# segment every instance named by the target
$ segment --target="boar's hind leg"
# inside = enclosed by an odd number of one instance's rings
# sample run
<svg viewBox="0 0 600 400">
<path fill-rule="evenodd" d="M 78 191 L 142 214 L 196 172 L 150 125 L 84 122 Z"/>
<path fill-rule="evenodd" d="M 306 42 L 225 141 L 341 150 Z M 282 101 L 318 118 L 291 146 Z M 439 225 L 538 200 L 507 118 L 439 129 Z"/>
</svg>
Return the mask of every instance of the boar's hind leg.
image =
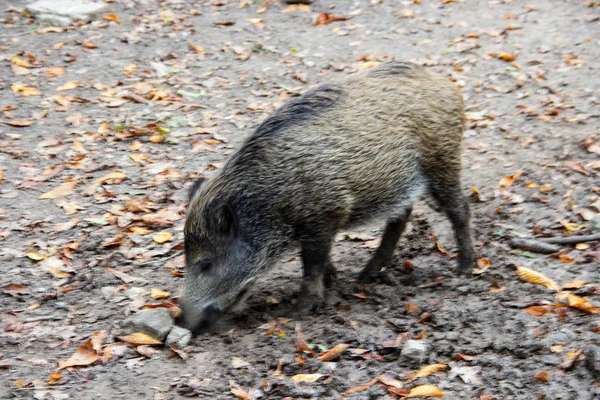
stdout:
<svg viewBox="0 0 600 400">
<path fill-rule="evenodd" d="M 332 271 L 333 267 L 330 261 L 329 254 L 333 237 L 327 239 L 303 241 L 301 243 L 301 252 L 304 274 L 298 301 L 298 306 L 301 311 L 308 311 L 318 308 L 324 303 L 326 282 L 332 278 Z"/>
<path fill-rule="evenodd" d="M 451 185 L 439 184 L 433 183 L 430 187 L 431 193 L 437 203 L 444 211 L 450 220 L 452 224 L 456 241 L 459 248 L 459 263 L 457 271 L 458 274 L 465 274 L 471 271 L 473 264 L 473 247 L 470 224 L 470 213 L 468 200 L 462 193 L 460 186 L 459 184 Z"/>
<path fill-rule="evenodd" d="M 389 220 L 386 226 L 380 245 L 359 276 L 359 282 L 364 283 L 370 283 L 381 278 L 389 283 L 389 277 L 385 274 L 381 274 L 380 271 L 383 267 L 389 266 L 397 243 L 404 230 L 411 213 L 413 207 L 408 207 L 403 214 Z"/>
</svg>

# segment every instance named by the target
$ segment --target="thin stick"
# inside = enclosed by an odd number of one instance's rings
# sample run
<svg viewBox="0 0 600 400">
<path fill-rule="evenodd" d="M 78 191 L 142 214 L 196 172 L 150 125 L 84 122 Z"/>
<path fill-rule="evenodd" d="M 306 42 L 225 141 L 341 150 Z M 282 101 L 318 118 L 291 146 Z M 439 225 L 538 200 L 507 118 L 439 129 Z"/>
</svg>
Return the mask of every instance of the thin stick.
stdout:
<svg viewBox="0 0 600 400">
<path fill-rule="evenodd" d="M 586 235 L 563 237 L 557 237 L 543 238 L 537 239 L 545 243 L 558 244 L 575 244 L 592 241 L 596 241 L 600 240 L 600 233 L 595 234 Z"/>
</svg>

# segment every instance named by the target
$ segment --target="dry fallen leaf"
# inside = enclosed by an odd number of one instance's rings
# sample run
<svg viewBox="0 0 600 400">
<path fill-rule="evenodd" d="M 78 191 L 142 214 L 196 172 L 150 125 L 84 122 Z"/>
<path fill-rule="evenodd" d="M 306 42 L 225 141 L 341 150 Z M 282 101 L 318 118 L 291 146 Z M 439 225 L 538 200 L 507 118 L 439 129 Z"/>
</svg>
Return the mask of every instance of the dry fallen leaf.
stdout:
<svg viewBox="0 0 600 400">
<path fill-rule="evenodd" d="M 585 350 L 587 348 L 585 347 L 578 349 L 580 350 L 568 352 L 562 363 L 559 366 L 559 368 L 565 370 L 565 371 L 569 370 L 573 368 L 576 362 L 581 356 Z"/>
<path fill-rule="evenodd" d="M 474 274 L 481 274 L 488 270 L 493 264 L 492 261 L 487 258 L 479 258 L 477 261 L 477 265 L 480 267 L 475 269 L 471 272 Z"/>
<path fill-rule="evenodd" d="M 417 371 L 407 382 L 410 382 L 416 379 L 420 378 L 424 378 L 429 376 L 440 371 L 442 371 L 448 368 L 448 365 L 443 363 L 439 363 L 441 364 L 434 364 L 426 366 Z"/>
<path fill-rule="evenodd" d="M 536 379 L 543 382 L 548 382 L 549 380 L 549 376 L 548 371 L 545 371 L 545 370 L 536 374 L 534 377 Z"/>
<path fill-rule="evenodd" d="M 151 291 L 151 297 L 155 299 L 162 299 L 167 298 L 169 297 L 171 293 L 166 291 L 161 290 L 156 288 L 152 288 Z"/>
<path fill-rule="evenodd" d="M 600 314 L 600 308 L 593 305 L 586 299 L 582 297 L 578 296 L 574 294 L 569 294 L 567 298 L 569 303 L 570 307 L 576 308 L 586 312 L 590 314 Z"/>
<path fill-rule="evenodd" d="M 296 345 L 296 352 L 299 353 L 307 353 L 311 355 L 315 355 L 314 354 L 313 350 L 309 347 L 302 334 L 301 327 L 300 329 L 300 324 L 297 324 L 295 328 L 296 336 L 297 336 Z"/>
<path fill-rule="evenodd" d="M 118 24 L 120 24 L 120 20 L 118 16 L 114 14 L 109 14 L 102 17 L 104 18 L 102 19 L 115 22 Z"/>
<path fill-rule="evenodd" d="M 408 398 L 417 397 L 430 397 L 443 398 L 444 396 L 443 392 L 435 385 L 428 384 L 426 385 L 421 385 L 411 389 L 409 393 L 406 397 Z"/>
<path fill-rule="evenodd" d="M 349 347 L 349 344 L 338 344 L 333 348 L 326 352 L 318 356 L 318 359 L 324 362 L 329 361 L 335 358 L 339 355 L 345 350 Z"/>
<path fill-rule="evenodd" d="M 358 392 L 367 390 L 368 388 L 379 381 L 378 377 L 377 377 L 366 383 L 356 386 L 347 390 L 342 394 L 346 395 L 350 395 Z"/>
<path fill-rule="evenodd" d="M 247 361 L 239 357 L 233 357 L 232 360 L 232 366 L 237 369 L 250 366 L 251 364 Z"/>
<path fill-rule="evenodd" d="M 110 173 L 93 181 L 91 185 L 84 189 L 83 196 L 92 196 L 100 186 L 107 181 L 112 180 L 121 181 L 127 177 L 125 173 L 118 170 Z"/>
<path fill-rule="evenodd" d="M 32 96 L 39 96 L 40 92 L 37 88 L 29 86 L 18 84 L 13 84 L 12 86 L 11 84 L 11 89 L 16 93 L 20 94 L 20 95 L 25 97 Z"/>
<path fill-rule="evenodd" d="M 157 243 L 162 244 L 173 239 L 173 234 L 167 231 L 160 231 L 162 232 L 158 232 L 153 235 L 152 236 L 153 241 Z"/>
<path fill-rule="evenodd" d="M 250 394 L 245 390 L 240 387 L 232 380 L 229 381 L 230 386 L 230 390 L 234 396 L 242 400 L 250 400 L 251 398 Z"/>
<path fill-rule="evenodd" d="M 79 86 L 79 82 L 74 80 L 75 81 L 70 81 L 57 88 L 56 91 L 62 91 L 71 90 L 76 88 Z"/>
<path fill-rule="evenodd" d="M 80 345 L 76 352 L 67 360 L 59 363 L 57 371 L 58 370 L 74 366 L 84 366 L 92 364 L 97 361 L 98 357 L 97 352 L 93 349 L 91 340 L 87 340 L 84 344 Z"/>
<path fill-rule="evenodd" d="M 314 373 L 312 374 L 300 374 L 294 375 L 291 379 L 298 383 L 299 382 L 308 382 L 310 383 L 315 382 L 325 375 L 322 374 Z"/>
<path fill-rule="evenodd" d="M 560 291 L 560 288 L 555 281 L 554 281 L 540 273 L 531 269 L 525 267 L 517 266 L 516 268 L 520 278 L 531 283 L 541 285 L 556 291 Z"/>
<path fill-rule="evenodd" d="M 518 172 L 513 175 L 509 175 L 502 178 L 499 182 L 499 186 L 502 187 L 508 187 L 513 185 L 518 179 L 521 175 L 521 172 Z"/>
<path fill-rule="evenodd" d="M 72 194 L 77 186 L 77 181 L 68 181 L 63 183 L 56 188 L 39 196 L 39 199 L 54 199 L 64 197 Z"/>
<path fill-rule="evenodd" d="M 119 336 L 118 339 L 128 344 L 136 346 L 139 345 L 158 345 L 162 344 L 162 342 L 144 333 L 138 332 L 129 335 L 123 336 Z"/>
<path fill-rule="evenodd" d="M 331 14 L 324 12 L 322 12 L 318 17 L 316 23 L 312 26 L 316 26 L 325 25 L 335 21 L 344 21 L 350 19 L 350 17 L 335 14 Z"/>
</svg>

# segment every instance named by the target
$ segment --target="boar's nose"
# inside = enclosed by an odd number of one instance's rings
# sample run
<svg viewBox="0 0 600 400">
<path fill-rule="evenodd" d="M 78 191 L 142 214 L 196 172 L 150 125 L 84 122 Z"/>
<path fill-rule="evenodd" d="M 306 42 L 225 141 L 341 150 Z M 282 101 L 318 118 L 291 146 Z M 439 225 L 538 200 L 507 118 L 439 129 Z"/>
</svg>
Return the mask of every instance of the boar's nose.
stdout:
<svg viewBox="0 0 600 400">
<path fill-rule="evenodd" d="M 177 319 L 176 324 L 191 330 L 195 333 L 197 333 L 207 329 L 222 315 L 222 313 L 216 302 L 212 302 L 200 309 L 192 307 L 185 306 L 185 303 L 180 304 L 182 307 L 182 315 Z"/>
<path fill-rule="evenodd" d="M 219 319 L 222 314 L 221 310 L 215 302 L 214 302 L 207 305 L 202 312 L 201 323 L 202 326 L 199 328 L 206 328 L 210 326 Z"/>
</svg>

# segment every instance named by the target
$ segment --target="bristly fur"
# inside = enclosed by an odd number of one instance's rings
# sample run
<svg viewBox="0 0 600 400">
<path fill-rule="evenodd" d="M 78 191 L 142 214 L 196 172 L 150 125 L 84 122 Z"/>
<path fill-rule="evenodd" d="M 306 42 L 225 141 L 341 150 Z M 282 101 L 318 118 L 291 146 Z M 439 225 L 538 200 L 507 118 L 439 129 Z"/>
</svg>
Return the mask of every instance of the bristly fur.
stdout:
<svg viewBox="0 0 600 400">
<path fill-rule="evenodd" d="M 337 230 L 376 218 L 386 218 L 390 221 L 388 242 L 394 244 L 408 217 L 413 202 L 426 190 L 433 195 L 452 220 L 463 256 L 462 268 L 472 257 L 467 205 L 460 191 L 462 133 L 465 121 L 462 97 L 456 85 L 442 77 L 410 63 L 389 62 L 364 72 L 322 85 L 289 102 L 264 121 L 229 159 L 221 170 L 191 195 L 185 229 L 188 270 L 200 259 L 216 259 L 221 272 L 208 276 L 193 274 L 197 279 L 186 278 L 184 298 L 189 296 L 191 303 L 200 304 L 216 298 L 222 307 L 228 307 L 239 291 L 241 283 L 257 276 L 276 261 L 278 256 L 295 241 L 307 249 L 322 241 L 324 249 L 314 250 L 328 253 L 330 243 Z M 210 217 L 214 204 L 226 204 L 236 217 L 236 231 L 231 245 L 242 243 L 253 257 L 243 268 L 231 261 L 232 248 L 219 244 Z M 383 263 L 393 249 L 393 245 L 381 255 Z M 215 281 L 216 275 L 227 276 L 229 282 Z M 304 258 L 305 276 L 312 272 Z"/>
</svg>

